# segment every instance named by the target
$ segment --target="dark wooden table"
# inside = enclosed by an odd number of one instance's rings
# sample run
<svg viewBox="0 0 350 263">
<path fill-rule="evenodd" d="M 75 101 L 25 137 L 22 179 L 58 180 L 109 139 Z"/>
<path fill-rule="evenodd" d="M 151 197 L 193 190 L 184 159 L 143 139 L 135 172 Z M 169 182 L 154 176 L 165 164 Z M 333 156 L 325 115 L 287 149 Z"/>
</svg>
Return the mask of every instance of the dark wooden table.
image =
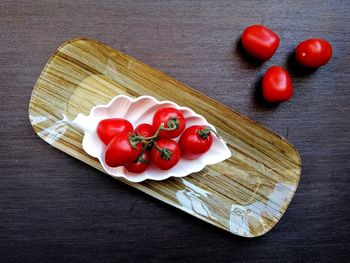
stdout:
<svg viewBox="0 0 350 263">
<path fill-rule="evenodd" d="M 350 258 L 350 10 L 349 1 L 196 1 L 73 1 L 13 1 L 1 0 L 0 5 L 0 172 L 0 262 L 18 261 L 145 262 L 268 262 L 272 261 L 349 262 Z M 48 58 L 63 41 L 83 35 L 99 40 L 127 53 L 169 74 L 192 87 L 260 122 L 289 139 L 300 152 L 303 163 L 302 177 L 294 199 L 282 220 L 272 231 L 258 239 L 243 239 L 218 229 L 112 179 L 51 147 L 36 136 L 30 125 L 27 112 L 31 91 Z M 281 36 L 281 45 L 272 60 L 260 65 L 246 58 L 237 43 L 244 28 L 255 23 L 262 23 L 274 29 Z M 283 65 L 292 75 L 295 91 L 292 100 L 277 107 L 268 107 L 255 98 L 260 77 L 270 65 Z M 300 71 L 291 58 L 291 53 L 298 42 L 309 37 L 322 37 L 328 39 L 334 47 L 334 56 L 329 64 L 313 72 Z"/>
</svg>

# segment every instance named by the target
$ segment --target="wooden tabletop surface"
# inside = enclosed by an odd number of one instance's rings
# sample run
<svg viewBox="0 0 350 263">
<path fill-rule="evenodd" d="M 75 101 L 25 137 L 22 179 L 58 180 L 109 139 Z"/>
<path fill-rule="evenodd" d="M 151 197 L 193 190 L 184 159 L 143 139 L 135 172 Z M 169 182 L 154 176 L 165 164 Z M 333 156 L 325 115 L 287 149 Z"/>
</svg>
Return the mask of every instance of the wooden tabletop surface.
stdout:
<svg viewBox="0 0 350 263">
<path fill-rule="evenodd" d="M 63 261 L 70 262 L 283 262 L 349 262 L 350 256 L 350 62 L 350 6 L 348 1 L 152 1 L 18 1 L 2 0 L 0 4 L 0 172 L 0 262 L 22 261 L 43 262 Z M 50 56 L 62 42 L 80 36 L 96 39 L 137 58 L 257 121 L 286 137 L 300 152 L 303 164 L 300 184 L 291 205 L 279 223 L 267 235 L 254 239 L 240 238 L 194 218 L 121 183 L 51 147 L 35 135 L 28 118 L 28 104 L 33 86 Z M 246 58 L 239 45 L 240 34 L 245 27 L 261 22 L 280 34 L 281 45 L 271 60 L 261 64 Z M 256 96 L 261 76 L 270 65 L 281 65 L 291 73 L 294 86 L 294 96 L 289 102 L 272 107 L 263 103 Z M 324 37 L 332 43 L 334 51 L 333 58 L 329 64 L 315 71 L 300 70 L 294 62 L 291 53 L 298 42 L 311 37 Z"/>
</svg>

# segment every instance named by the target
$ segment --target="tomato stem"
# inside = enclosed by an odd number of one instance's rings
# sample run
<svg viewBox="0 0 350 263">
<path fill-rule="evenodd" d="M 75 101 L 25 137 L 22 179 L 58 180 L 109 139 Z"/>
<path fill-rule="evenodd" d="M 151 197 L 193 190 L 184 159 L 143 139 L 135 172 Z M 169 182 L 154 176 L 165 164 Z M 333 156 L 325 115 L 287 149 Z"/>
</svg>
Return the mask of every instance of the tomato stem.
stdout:
<svg viewBox="0 0 350 263">
<path fill-rule="evenodd" d="M 222 139 L 222 137 L 214 130 L 212 128 L 208 127 L 210 130 L 211 131 L 215 134 L 217 138 Z"/>
<path fill-rule="evenodd" d="M 137 149 L 138 148 L 137 145 L 140 141 L 141 142 L 144 144 L 141 155 L 144 153 L 147 148 L 151 143 L 155 143 L 156 146 L 158 150 L 162 151 L 164 149 L 159 148 L 156 144 L 155 142 L 159 135 L 160 131 L 164 130 L 168 130 L 169 131 L 174 130 L 178 128 L 178 120 L 175 118 L 168 120 L 167 126 L 168 125 L 172 126 L 170 127 L 164 127 L 164 123 L 161 124 L 154 135 L 149 137 L 144 137 L 140 135 L 137 135 L 133 133 L 130 133 L 129 140 L 130 143 L 132 147 Z M 164 154 L 167 156 L 170 154 Z M 169 157 L 170 159 L 171 154 L 171 152 Z M 171 125 L 170 123 L 171 121 Z"/>
<path fill-rule="evenodd" d="M 155 146 L 157 150 L 161 152 L 162 150 L 163 149 L 159 147 L 155 141 L 154 146 Z"/>
<path fill-rule="evenodd" d="M 206 139 L 210 134 L 210 132 L 213 132 L 216 136 L 216 138 L 217 136 L 220 140 L 221 138 L 216 131 L 214 131 L 211 127 L 207 126 L 205 126 L 201 129 L 203 130 L 198 130 L 197 133 L 202 139 Z"/>
<path fill-rule="evenodd" d="M 165 160 L 170 160 L 173 153 L 168 149 L 166 148 L 161 148 L 157 145 L 156 141 L 154 144 L 156 148 L 160 153 L 161 158 Z"/>
<path fill-rule="evenodd" d="M 141 152 L 141 153 L 134 162 L 137 163 L 139 162 L 142 163 L 148 164 L 149 162 L 149 161 L 143 158 L 143 156 L 144 152 Z"/>
<path fill-rule="evenodd" d="M 169 131 L 174 130 L 178 127 L 176 126 L 175 126 L 168 128 L 164 127 L 164 124 L 161 124 L 154 135 L 149 137 L 137 136 L 138 137 L 143 139 L 141 140 L 146 140 L 146 141 L 155 139 L 156 138 L 157 138 L 161 130 L 165 130 Z"/>
<path fill-rule="evenodd" d="M 148 141 L 148 142 L 144 144 L 141 154 L 143 154 L 147 149 L 150 144 L 154 142 L 152 141 Z"/>
<path fill-rule="evenodd" d="M 167 122 L 167 127 L 173 130 L 178 128 L 179 126 L 179 122 L 178 118 L 174 117 L 172 118 L 170 118 Z"/>
<path fill-rule="evenodd" d="M 130 133 L 129 137 L 129 141 L 131 146 L 136 149 L 138 149 L 137 144 L 139 144 L 142 140 L 143 139 L 139 137 L 141 136 L 136 136 L 135 134 L 131 133 Z"/>
<path fill-rule="evenodd" d="M 210 134 L 211 129 L 209 128 L 211 127 L 206 126 L 204 127 L 200 130 L 197 131 L 197 134 L 203 139 L 207 139 Z"/>
</svg>

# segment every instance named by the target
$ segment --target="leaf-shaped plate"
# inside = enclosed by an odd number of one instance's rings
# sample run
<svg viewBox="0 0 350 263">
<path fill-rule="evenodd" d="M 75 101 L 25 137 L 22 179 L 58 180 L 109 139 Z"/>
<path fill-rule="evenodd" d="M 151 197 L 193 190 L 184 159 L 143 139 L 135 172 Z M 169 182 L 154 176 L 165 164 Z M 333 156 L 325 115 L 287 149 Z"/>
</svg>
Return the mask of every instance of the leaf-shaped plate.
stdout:
<svg viewBox="0 0 350 263">
<path fill-rule="evenodd" d="M 164 180 L 173 177 L 183 177 L 193 173 L 201 171 L 206 165 L 210 165 L 218 163 L 230 157 L 231 153 L 223 139 L 213 135 L 213 144 L 208 152 L 205 153 L 195 160 L 190 160 L 182 158 L 176 166 L 166 171 L 161 170 L 152 164 L 147 170 L 139 174 L 130 173 L 123 167 L 112 168 L 107 165 L 104 157 L 106 146 L 99 138 L 96 131 L 98 123 L 103 119 L 114 118 L 124 118 L 130 121 L 134 127 L 142 123 L 152 123 L 152 119 L 154 114 L 158 109 L 166 107 L 172 107 L 181 111 L 185 118 L 188 127 L 195 125 L 201 125 L 208 126 L 216 132 L 216 128 L 209 124 L 204 117 L 197 114 L 187 107 L 181 107 L 174 103 L 169 101 L 159 101 L 152 97 L 148 96 L 141 96 L 135 99 L 129 97 L 124 95 L 119 95 L 114 98 L 106 105 L 98 105 L 92 108 L 89 115 L 78 114 L 77 118 L 72 122 L 84 131 L 84 136 L 82 144 L 84 150 L 90 155 L 98 159 L 106 172 L 113 177 L 122 177 L 132 182 L 140 182 L 147 179 L 158 180 Z M 173 140 L 178 141 L 179 137 Z"/>
</svg>

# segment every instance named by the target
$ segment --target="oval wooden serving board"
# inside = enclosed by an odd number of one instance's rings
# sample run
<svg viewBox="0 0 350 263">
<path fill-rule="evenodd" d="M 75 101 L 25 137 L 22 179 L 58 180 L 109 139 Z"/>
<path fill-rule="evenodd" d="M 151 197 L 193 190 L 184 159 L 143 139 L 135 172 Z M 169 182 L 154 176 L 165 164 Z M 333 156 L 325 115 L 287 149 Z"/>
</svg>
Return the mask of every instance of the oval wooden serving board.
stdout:
<svg viewBox="0 0 350 263">
<path fill-rule="evenodd" d="M 286 210 L 296 190 L 300 178 L 301 162 L 298 152 L 282 137 L 242 115 L 228 108 L 216 101 L 192 89 L 169 76 L 131 57 L 94 40 L 84 39 L 74 39 L 63 44 L 50 59 L 34 87 L 29 107 L 29 117 L 35 132 L 45 141 L 64 152 L 102 171 L 100 163 L 82 150 L 81 143 L 83 135 L 80 130 L 71 125 L 71 121 L 80 113 L 87 115 L 92 107 L 98 104 L 106 104 L 116 95 L 123 94 L 133 97 L 149 95 L 161 100 L 169 100 L 192 109 L 203 116 L 218 129 L 219 133 L 227 142 L 233 156 L 224 162 L 207 167 L 200 172 L 181 178 L 172 178 L 161 182 L 148 180 L 142 183 L 133 183 L 120 179 L 125 183 L 207 222 L 240 236 L 249 237 L 259 236 L 269 231 L 280 219 Z"/>
</svg>

